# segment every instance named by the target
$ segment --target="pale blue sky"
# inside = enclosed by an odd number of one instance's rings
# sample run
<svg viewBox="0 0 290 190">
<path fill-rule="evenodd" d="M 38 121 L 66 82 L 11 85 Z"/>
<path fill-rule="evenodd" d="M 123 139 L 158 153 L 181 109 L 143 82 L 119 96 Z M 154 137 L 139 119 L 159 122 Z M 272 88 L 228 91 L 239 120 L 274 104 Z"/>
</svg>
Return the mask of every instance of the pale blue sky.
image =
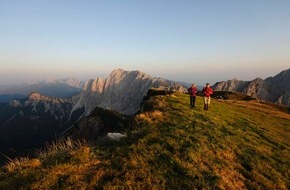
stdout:
<svg viewBox="0 0 290 190">
<path fill-rule="evenodd" d="M 234 77 L 245 80 L 251 80 L 257 77 L 266 78 L 290 67 L 290 0 L 187 0 L 163 0 L 123 1 L 63 0 L 0 0 L 0 84 L 20 82 L 25 80 L 49 78 L 58 78 L 73 77 L 81 79 L 92 77 L 108 75 L 110 71 L 116 68 L 123 68 L 129 70 L 141 70 L 153 76 L 160 76 L 165 78 L 202 84 L 208 81 L 212 83 L 221 80 L 226 80 Z"/>
</svg>

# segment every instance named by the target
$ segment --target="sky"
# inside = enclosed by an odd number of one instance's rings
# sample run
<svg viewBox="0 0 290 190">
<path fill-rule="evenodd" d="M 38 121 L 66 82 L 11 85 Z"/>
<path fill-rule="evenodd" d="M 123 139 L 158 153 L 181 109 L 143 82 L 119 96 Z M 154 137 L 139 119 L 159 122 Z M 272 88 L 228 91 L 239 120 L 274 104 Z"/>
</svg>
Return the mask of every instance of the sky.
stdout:
<svg viewBox="0 0 290 190">
<path fill-rule="evenodd" d="M 103 0 L 48 0 L 0 0 L 0 84 L 20 83 L 24 81 L 49 78 L 63 78 L 72 77 L 83 80 L 100 76 L 104 78 L 114 69 L 121 68 L 128 70 L 140 70 L 150 75 L 179 81 L 192 82 L 203 84 L 207 82 L 214 83 L 218 81 L 236 78 L 243 80 L 251 80 L 257 77 L 265 78 L 276 75 L 281 71 L 290 68 L 290 0 L 284 0 L 142 0 Z"/>
</svg>

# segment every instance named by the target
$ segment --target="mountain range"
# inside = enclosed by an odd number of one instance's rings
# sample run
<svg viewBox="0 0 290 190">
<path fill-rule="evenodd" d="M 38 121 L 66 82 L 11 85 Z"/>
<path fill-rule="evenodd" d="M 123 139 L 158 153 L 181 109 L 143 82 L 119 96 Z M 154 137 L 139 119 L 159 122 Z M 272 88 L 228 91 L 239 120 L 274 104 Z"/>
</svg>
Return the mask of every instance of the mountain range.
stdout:
<svg viewBox="0 0 290 190">
<path fill-rule="evenodd" d="M 233 91 L 240 92 L 259 99 L 275 103 L 284 104 L 282 105 L 290 106 L 290 68 L 287 70 L 285 70 L 273 77 L 269 77 L 265 79 L 257 78 L 251 81 L 244 81 L 236 79 L 234 79 L 226 81 L 217 82 L 213 87 L 214 90 L 219 91 Z"/>
<path fill-rule="evenodd" d="M 0 137 L 1 151 L 7 151 L 11 149 L 19 150 L 41 147 L 45 142 L 53 140 L 71 128 L 79 120 L 83 117 L 90 114 L 96 107 L 110 110 L 114 110 L 123 114 L 132 115 L 138 111 L 145 96 L 150 88 L 154 88 L 172 91 L 186 92 L 186 88 L 175 82 L 164 79 L 152 77 L 140 71 L 127 71 L 120 69 L 116 69 L 105 79 L 98 78 L 88 80 L 85 84 L 83 90 L 77 95 L 70 98 L 60 98 L 44 95 L 38 92 L 31 93 L 27 98 L 20 99 L 0 104 Z M 58 80 L 55 84 L 59 84 Z"/>
<path fill-rule="evenodd" d="M 22 84 L 16 85 L 10 85 L 0 86 L 0 102 L 9 102 L 10 100 L 22 98 L 27 97 L 33 92 L 37 92 L 45 95 L 50 96 L 61 98 L 68 98 L 76 95 L 80 93 L 82 90 L 84 86 L 84 82 L 81 81 L 76 79 L 71 78 L 67 78 L 65 79 L 49 79 L 43 80 L 29 81 Z"/>
<path fill-rule="evenodd" d="M 0 102 L 0 152 L 8 152 L 12 149 L 17 151 L 27 149 L 42 147 L 44 143 L 55 139 L 71 131 L 76 125 L 81 130 L 80 134 L 102 135 L 112 126 L 107 123 L 108 118 L 116 118 L 118 125 L 123 123 L 121 118 L 136 114 L 140 110 L 143 100 L 147 96 L 149 89 L 157 89 L 165 92 L 176 91 L 185 93 L 188 90 L 180 83 L 160 78 L 152 77 L 140 71 L 126 71 L 122 69 L 116 69 L 105 79 L 98 77 L 94 79 L 90 79 L 85 83 L 73 79 L 55 80 L 56 79 L 34 82 L 27 84 L 30 90 L 33 88 L 39 91 L 30 93 L 27 97 L 11 100 L 8 102 Z M 234 79 L 217 83 L 213 86 L 214 90 L 223 91 L 235 91 L 244 93 L 257 98 L 273 102 L 285 104 L 289 106 L 290 94 L 290 68 L 273 77 L 270 77 L 264 80 L 259 78 L 252 81 L 242 81 Z M 50 88 L 54 89 L 52 94 L 56 94 L 59 91 L 66 91 L 67 88 L 82 89 L 76 95 L 65 98 L 54 96 L 50 96 L 40 92 L 42 90 L 48 93 Z M 101 116 L 88 118 L 93 111 Z M 95 126 L 93 132 L 86 128 L 90 125 Z M 30 92 L 26 88 L 26 93 Z"/>
</svg>

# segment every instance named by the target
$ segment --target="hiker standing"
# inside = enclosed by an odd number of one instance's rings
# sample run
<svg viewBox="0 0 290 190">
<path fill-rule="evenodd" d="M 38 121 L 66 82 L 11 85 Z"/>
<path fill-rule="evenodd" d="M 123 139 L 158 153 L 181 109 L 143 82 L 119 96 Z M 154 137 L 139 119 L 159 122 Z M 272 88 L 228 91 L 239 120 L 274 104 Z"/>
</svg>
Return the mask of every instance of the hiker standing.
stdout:
<svg viewBox="0 0 290 190">
<path fill-rule="evenodd" d="M 193 108 L 195 105 L 196 95 L 198 90 L 197 89 L 195 84 L 193 82 L 192 86 L 188 89 L 188 91 L 190 95 L 190 106 Z"/>
<path fill-rule="evenodd" d="M 204 109 L 207 110 L 208 110 L 211 98 L 210 95 L 214 93 L 213 92 L 212 88 L 211 88 L 209 83 L 206 83 L 206 85 L 203 89 L 202 91 L 204 94 Z"/>
</svg>

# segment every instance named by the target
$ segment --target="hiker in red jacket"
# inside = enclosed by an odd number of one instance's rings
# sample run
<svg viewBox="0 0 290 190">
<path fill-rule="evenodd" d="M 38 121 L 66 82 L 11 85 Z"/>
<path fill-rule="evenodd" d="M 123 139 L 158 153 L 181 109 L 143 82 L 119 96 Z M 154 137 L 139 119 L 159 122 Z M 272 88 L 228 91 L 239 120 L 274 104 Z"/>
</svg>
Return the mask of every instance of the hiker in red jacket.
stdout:
<svg viewBox="0 0 290 190">
<path fill-rule="evenodd" d="M 212 87 L 211 89 L 209 82 L 208 84 L 207 82 L 206 87 L 204 87 L 202 91 L 204 94 L 204 109 L 207 110 L 208 110 L 210 102 L 211 96 L 210 98 L 211 93 L 212 95 L 213 93 Z"/>
<path fill-rule="evenodd" d="M 192 86 L 188 89 L 188 91 L 190 95 L 190 105 L 192 109 L 195 105 L 196 95 L 198 90 L 197 89 L 195 84 L 193 82 Z"/>
</svg>

